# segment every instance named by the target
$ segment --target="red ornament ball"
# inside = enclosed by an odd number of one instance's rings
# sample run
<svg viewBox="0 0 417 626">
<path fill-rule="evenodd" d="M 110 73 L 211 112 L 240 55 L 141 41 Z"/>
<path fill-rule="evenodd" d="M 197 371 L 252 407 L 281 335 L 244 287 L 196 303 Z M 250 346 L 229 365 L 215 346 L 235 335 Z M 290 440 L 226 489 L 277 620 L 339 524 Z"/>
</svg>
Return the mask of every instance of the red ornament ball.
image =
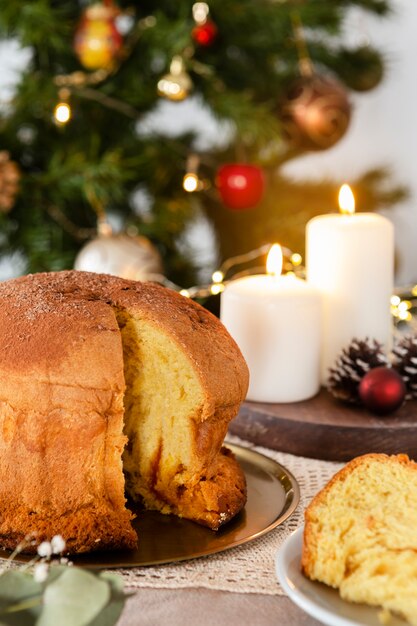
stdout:
<svg viewBox="0 0 417 626">
<path fill-rule="evenodd" d="M 218 30 L 216 24 L 210 20 L 207 20 L 204 24 L 199 24 L 193 28 L 192 33 L 192 37 L 195 42 L 201 46 L 206 47 L 211 46 L 214 42 L 217 36 Z"/>
<path fill-rule="evenodd" d="M 377 367 L 368 371 L 362 379 L 359 386 L 359 396 L 365 407 L 376 414 L 383 415 L 390 413 L 394 411 L 401 406 L 405 398 L 406 390 L 405 384 L 402 378 L 394 369 L 386 367 Z"/>
<path fill-rule="evenodd" d="M 224 204 L 229 208 L 233 210 L 243 210 L 252 208 L 259 203 L 263 196 L 265 185 L 263 171 L 257 166 L 246 164 L 232 163 L 234 164 L 226 164 L 219 168 L 216 182 L 219 193 Z"/>
</svg>

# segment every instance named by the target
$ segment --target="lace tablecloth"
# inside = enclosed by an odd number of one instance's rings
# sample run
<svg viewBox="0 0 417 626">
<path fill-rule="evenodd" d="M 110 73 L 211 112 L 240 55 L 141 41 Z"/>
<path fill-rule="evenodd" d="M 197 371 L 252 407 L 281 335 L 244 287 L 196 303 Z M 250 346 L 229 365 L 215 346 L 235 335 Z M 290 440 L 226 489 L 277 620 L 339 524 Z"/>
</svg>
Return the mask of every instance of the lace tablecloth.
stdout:
<svg viewBox="0 0 417 626">
<path fill-rule="evenodd" d="M 254 541 L 218 554 L 189 561 L 151 567 L 142 567 L 117 571 L 124 577 L 127 588 L 203 588 L 244 593 L 259 593 L 277 595 L 285 595 L 276 580 L 274 564 L 276 552 L 286 537 L 301 525 L 305 508 L 313 497 L 344 464 L 300 457 L 259 447 L 235 437 L 229 437 L 228 441 L 253 449 L 277 461 L 293 473 L 300 486 L 301 498 L 297 509 L 292 516 L 276 529 Z"/>
</svg>

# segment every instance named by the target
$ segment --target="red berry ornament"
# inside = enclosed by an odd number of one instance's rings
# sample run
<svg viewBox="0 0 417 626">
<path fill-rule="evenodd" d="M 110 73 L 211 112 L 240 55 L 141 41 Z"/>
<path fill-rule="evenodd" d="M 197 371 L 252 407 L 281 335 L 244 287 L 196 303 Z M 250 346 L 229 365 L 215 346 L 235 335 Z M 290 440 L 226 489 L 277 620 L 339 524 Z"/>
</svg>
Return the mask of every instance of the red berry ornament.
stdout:
<svg viewBox="0 0 417 626">
<path fill-rule="evenodd" d="M 365 407 L 376 414 L 383 415 L 390 413 L 394 411 L 401 406 L 405 398 L 406 390 L 405 384 L 402 378 L 396 371 L 391 368 L 385 367 L 377 367 L 368 371 L 362 379 L 359 386 L 359 395 Z"/>
<path fill-rule="evenodd" d="M 216 24 L 210 20 L 207 20 L 204 24 L 199 24 L 193 28 L 192 33 L 192 37 L 195 42 L 201 46 L 208 47 L 212 45 L 216 38 L 218 30 Z"/>
<path fill-rule="evenodd" d="M 217 186 L 222 200 L 225 205 L 231 209 L 236 210 L 242 210 L 251 208 L 258 204 L 263 197 L 264 189 L 264 176 L 262 170 L 257 166 L 245 164 L 225 164 L 218 170 L 217 179 Z"/>
</svg>

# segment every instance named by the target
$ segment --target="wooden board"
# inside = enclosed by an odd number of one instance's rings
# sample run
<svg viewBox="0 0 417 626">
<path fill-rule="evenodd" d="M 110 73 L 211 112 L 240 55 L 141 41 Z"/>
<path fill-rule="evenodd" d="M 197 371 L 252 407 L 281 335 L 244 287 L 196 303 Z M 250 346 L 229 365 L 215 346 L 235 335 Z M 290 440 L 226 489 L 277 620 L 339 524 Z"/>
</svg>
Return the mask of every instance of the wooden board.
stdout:
<svg viewBox="0 0 417 626">
<path fill-rule="evenodd" d="M 388 454 L 405 453 L 417 461 L 417 401 L 406 402 L 397 412 L 385 417 L 375 416 L 362 407 L 351 407 L 335 400 L 324 388 L 319 394 L 310 400 L 291 404 L 277 404 L 246 402 L 242 406 L 238 416 L 231 423 L 229 429 L 230 433 L 265 447 L 302 456 L 327 460 L 346 461 L 356 456 L 370 452 L 383 452 Z"/>
</svg>

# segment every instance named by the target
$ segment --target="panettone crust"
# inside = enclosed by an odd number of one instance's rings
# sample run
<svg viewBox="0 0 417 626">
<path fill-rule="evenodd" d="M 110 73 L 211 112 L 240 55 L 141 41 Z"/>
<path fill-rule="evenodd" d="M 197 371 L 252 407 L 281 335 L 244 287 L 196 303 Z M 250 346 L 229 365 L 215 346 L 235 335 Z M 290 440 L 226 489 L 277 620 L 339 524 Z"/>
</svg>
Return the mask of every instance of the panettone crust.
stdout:
<svg viewBox="0 0 417 626">
<path fill-rule="evenodd" d="M 158 285 L 133 282 L 109 276 L 71 271 L 30 275 L 0 284 L 0 544 L 11 549 L 28 534 L 36 532 L 40 540 L 59 533 L 65 537 L 70 553 L 103 548 L 133 548 L 138 541 L 130 523 L 132 515 L 125 507 L 124 484 L 121 456 L 127 439 L 123 433 L 123 400 L 125 385 L 122 341 L 115 310 L 124 309 L 159 328 L 174 341 L 187 356 L 199 378 L 205 399 L 196 429 L 195 446 L 223 464 L 220 448 L 227 424 L 245 397 L 248 381 L 247 367 L 235 343 L 218 320 L 202 307 L 177 294 Z M 231 471 L 229 461 L 224 461 L 238 486 L 229 499 L 227 520 L 243 506 L 245 499 L 244 476 L 237 463 Z M 216 518 L 211 527 L 220 525 Z"/>
</svg>

